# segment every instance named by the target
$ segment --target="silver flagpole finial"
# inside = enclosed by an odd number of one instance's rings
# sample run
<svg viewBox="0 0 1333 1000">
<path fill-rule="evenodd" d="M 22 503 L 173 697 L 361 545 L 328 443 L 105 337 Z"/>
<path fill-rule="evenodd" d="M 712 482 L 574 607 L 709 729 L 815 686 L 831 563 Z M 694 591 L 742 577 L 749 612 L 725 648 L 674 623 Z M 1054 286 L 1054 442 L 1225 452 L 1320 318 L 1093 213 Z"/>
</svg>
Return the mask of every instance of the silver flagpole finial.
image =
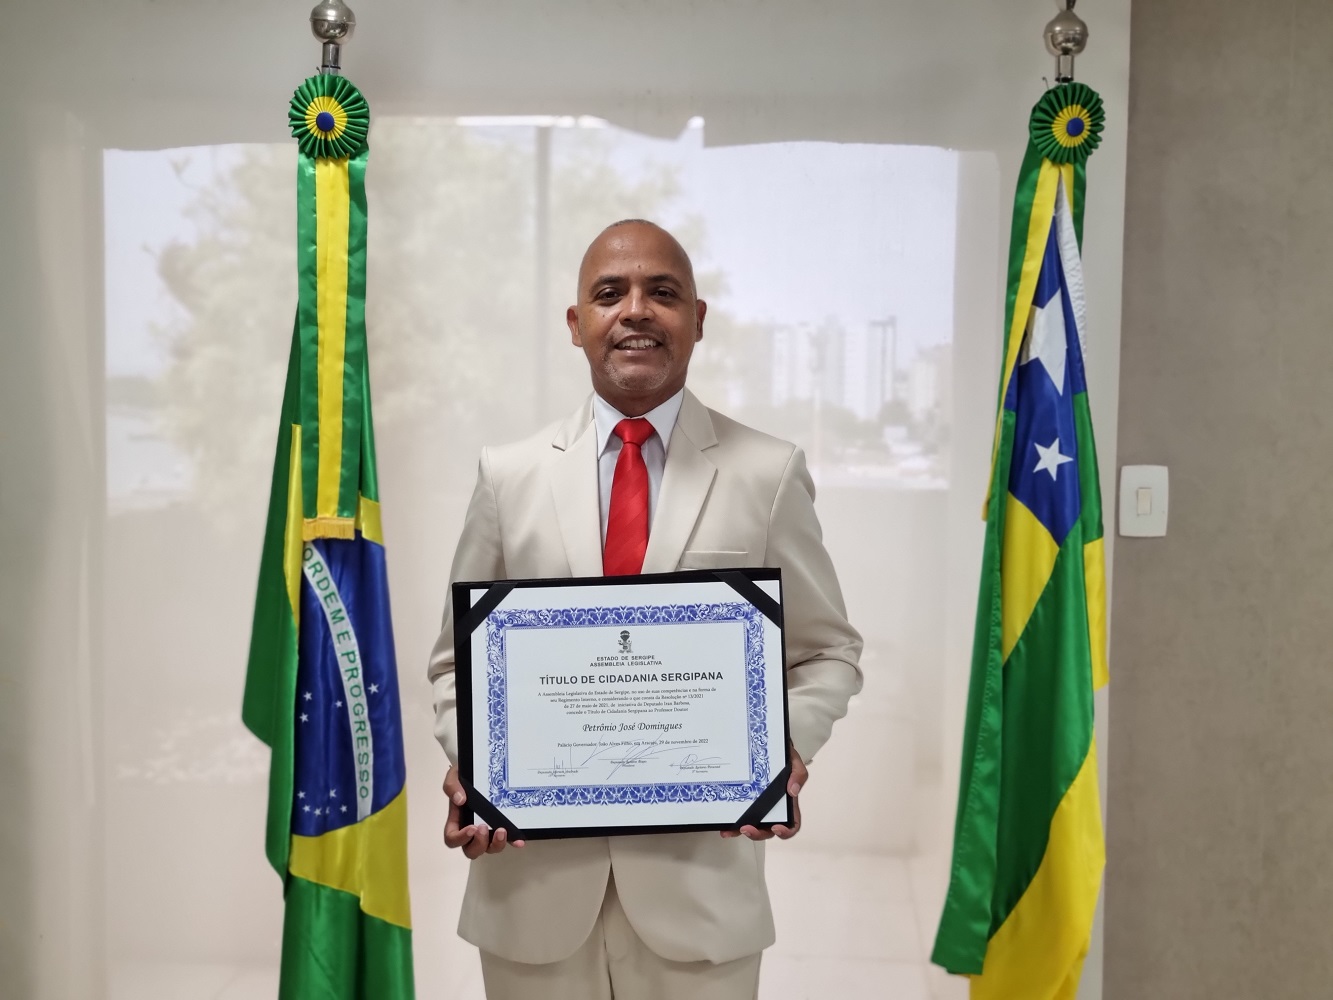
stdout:
<svg viewBox="0 0 1333 1000">
<path fill-rule="evenodd" d="M 1074 79 L 1074 58 L 1085 50 L 1088 38 L 1088 25 L 1072 11 L 1077 0 L 1057 0 L 1061 10 L 1046 26 L 1044 35 L 1047 51 L 1056 58 L 1056 83 L 1067 83 Z"/>
<path fill-rule="evenodd" d="M 356 23 L 355 14 L 342 0 L 324 0 L 314 7 L 310 15 L 310 22 L 313 35 L 322 43 L 323 49 L 321 72 L 328 74 L 339 74 L 341 70 L 340 62 L 341 48 L 353 35 Z"/>
</svg>

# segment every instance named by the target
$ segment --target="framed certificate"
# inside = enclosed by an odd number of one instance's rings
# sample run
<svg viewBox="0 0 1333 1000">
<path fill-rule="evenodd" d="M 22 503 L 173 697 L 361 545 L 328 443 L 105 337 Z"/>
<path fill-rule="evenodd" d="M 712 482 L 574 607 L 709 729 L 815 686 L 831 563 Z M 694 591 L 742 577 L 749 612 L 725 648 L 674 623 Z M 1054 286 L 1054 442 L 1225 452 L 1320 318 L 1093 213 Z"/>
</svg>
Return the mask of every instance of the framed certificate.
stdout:
<svg viewBox="0 0 1333 1000">
<path fill-rule="evenodd" d="M 510 840 L 734 829 L 792 823 L 792 802 L 785 792 L 790 770 L 781 577 L 778 569 L 721 569 L 638 576 L 456 583 L 453 587 L 461 781 L 469 793 L 461 822 L 483 821 L 495 829 L 505 827 Z"/>
</svg>

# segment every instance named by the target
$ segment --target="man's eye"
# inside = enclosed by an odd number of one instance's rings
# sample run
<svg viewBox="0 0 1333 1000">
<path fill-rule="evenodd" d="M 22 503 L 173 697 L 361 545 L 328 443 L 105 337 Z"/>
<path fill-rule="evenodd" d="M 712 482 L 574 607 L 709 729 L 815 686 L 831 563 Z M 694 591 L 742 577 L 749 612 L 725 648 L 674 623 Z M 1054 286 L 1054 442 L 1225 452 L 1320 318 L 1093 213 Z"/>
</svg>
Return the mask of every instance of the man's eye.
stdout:
<svg viewBox="0 0 1333 1000">
<path fill-rule="evenodd" d="M 675 290 L 668 287 L 661 287 L 655 290 L 655 294 L 661 297 L 675 297 Z"/>
<path fill-rule="evenodd" d="M 595 298 L 599 300 L 612 300 L 618 297 L 618 293 L 615 289 L 608 288 L 600 290 L 596 295 Z"/>
</svg>

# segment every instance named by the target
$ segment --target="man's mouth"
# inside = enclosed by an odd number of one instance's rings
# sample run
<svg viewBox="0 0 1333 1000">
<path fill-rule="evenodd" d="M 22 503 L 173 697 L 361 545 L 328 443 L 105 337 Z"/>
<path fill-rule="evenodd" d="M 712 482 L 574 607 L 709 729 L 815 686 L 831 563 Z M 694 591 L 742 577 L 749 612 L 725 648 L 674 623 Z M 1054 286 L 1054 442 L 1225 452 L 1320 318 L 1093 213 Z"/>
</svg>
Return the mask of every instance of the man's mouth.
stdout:
<svg viewBox="0 0 1333 1000">
<path fill-rule="evenodd" d="M 637 336 L 624 339 L 615 345 L 614 350 L 621 351 L 630 351 L 647 350 L 661 346 L 661 342 L 655 338 L 647 336 Z"/>
</svg>

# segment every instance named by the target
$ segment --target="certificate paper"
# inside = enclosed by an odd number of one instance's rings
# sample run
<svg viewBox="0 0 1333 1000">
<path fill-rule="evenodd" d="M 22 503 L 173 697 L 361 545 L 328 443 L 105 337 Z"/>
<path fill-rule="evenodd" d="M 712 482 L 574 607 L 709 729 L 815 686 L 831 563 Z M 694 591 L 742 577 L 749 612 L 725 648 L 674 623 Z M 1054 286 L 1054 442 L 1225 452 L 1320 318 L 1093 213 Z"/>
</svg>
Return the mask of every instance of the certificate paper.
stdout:
<svg viewBox="0 0 1333 1000">
<path fill-rule="evenodd" d="M 476 817 L 524 839 L 732 828 L 791 822 L 790 801 L 785 794 L 788 740 L 780 572 L 767 569 L 682 572 L 649 576 L 456 584 L 454 588 L 461 777 Z"/>
</svg>

